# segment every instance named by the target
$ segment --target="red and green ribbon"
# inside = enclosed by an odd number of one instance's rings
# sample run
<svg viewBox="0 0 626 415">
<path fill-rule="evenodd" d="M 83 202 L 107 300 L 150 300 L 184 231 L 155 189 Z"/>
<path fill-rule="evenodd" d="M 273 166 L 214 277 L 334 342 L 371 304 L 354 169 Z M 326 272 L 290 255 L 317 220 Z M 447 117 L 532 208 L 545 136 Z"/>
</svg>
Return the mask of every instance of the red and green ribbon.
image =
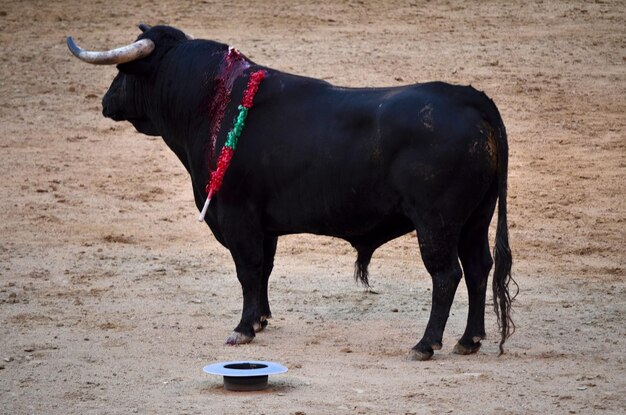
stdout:
<svg viewBox="0 0 626 415">
<path fill-rule="evenodd" d="M 210 175 L 209 180 L 206 186 L 207 198 L 203 209 L 199 217 L 199 221 L 203 221 L 211 199 L 220 190 L 224 176 L 230 164 L 245 124 L 246 117 L 253 104 L 253 100 L 258 90 L 259 86 L 265 75 L 265 70 L 259 70 L 251 74 L 242 100 L 242 104 L 237 107 L 239 111 L 232 128 L 228 133 L 226 141 L 217 160 L 216 168 Z"/>
</svg>

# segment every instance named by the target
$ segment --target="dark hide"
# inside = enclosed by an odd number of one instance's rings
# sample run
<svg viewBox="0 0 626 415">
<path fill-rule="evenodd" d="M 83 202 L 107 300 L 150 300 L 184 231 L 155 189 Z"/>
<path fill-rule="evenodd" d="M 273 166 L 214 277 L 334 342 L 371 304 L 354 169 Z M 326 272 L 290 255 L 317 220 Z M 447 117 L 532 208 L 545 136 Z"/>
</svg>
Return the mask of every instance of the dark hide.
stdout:
<svg viewBox="0 0 626 415">
<path fill-rule="evenodd" d="M 341 88 L 320 80 L 280 72 L 251 63 L 249 68 L 235 83 L 217 142 L 217 155 L 235 118 L 250 73 L 263 67 L 266 71 L 222 187 L 210 206 L 205 220 L 218 240 L 231 252 L 243 291 L 243 314 L 228 343 L 249 342 L 271 315 L 267 294 L 267 282 L 272 269 L 278 235 L 308 233 L 338 237 L 350 242 L 358 252 L 355 276 L 367 285 L 367 267 L 374 251 L 384 243 L 416 229 L 422 258 L 433 281 L 432 310 L 424 336 L 411 351 L 411 359 L 428 359 L 439 347 L 455 292 L 464 272 L 470 300 L 467 327 L 455 350 L 460 353 L 475 353 L 485 335 L 484 315 L 487 278 L 493 263 L 487 232 L 499 198 L 496 243 L 496 265 L 493 286 L 495 307 L 501 327 L 502 344 L 512 332 L 509 289 L 511 262 L 506 219 L 507 142 L 505 129 L 496 107 L 486 95 L 470 87 L 456 86 L 438 82 L 390 88 Z M 139 132 L 161 136 L 179 158 L 191 176 L 197 209 L 201 209 L 206 199 L 211 108 L 216 79 L 228 46 L 207 40 L 187 40 L 183 33 L 170 27 L 158 26 L 146 30 L 139 38 L 151 38 L 157 46 L 149 57 L 119 66 L 120 71 L 103 100 L 103 115 L 118 121 L 129 120 Z"/>
</svg>

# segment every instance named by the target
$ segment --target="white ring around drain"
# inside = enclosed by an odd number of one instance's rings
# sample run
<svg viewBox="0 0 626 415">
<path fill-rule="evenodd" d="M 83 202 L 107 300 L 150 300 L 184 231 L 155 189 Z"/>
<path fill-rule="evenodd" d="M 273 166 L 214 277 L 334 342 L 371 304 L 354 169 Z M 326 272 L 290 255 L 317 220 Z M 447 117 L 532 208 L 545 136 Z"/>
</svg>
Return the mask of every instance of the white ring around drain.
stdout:
<svg viewBox="0 0 626 415">
<path fill-rule="evenodd" d="M 245 377 L 264 376 L 278 374 L 287 372 L 288 368 L 278 363 L 265 361 L 232 361 L 228 362 L 222 362 L 208 365 L 203 368 L 203 371 L 210 374 L 233 377 Z M 260 365 L 264 365 L 264 367 L 253 369 L 238 369 L 228 368 L 225 366 L 234 365 L 242 365 L 240 364 Z"/>
</svg>

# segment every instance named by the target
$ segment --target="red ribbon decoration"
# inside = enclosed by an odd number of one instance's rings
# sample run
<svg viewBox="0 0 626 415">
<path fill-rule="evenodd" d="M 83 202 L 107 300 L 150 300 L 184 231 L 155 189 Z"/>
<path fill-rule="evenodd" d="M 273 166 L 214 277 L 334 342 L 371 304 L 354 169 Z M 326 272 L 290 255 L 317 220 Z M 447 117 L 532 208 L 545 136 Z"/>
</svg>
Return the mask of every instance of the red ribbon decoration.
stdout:
<svg viewBox="0 0 626 415">
<path fill-rule="evenodd" d="M 261 82 L 265 76 L 265 70 L 259 70 L 251 74 L 242 101 L 242 105 L 239 106 L 239 112 L 234 122 L 233 128 L 228 133 L 226 142 L 223 147 L 218 158 L 215 171 L 209 173 L 209 179 L 204 190 L 207 192 L 207 199 L 198 220 L 203 221 L 211 199 L 219 190 L 223 182 L 224 176 L 231 162 L 240 135 L 243 130 L 245 119 L 249 110 L 253 105 L 253 101 Z"/>
</svg>

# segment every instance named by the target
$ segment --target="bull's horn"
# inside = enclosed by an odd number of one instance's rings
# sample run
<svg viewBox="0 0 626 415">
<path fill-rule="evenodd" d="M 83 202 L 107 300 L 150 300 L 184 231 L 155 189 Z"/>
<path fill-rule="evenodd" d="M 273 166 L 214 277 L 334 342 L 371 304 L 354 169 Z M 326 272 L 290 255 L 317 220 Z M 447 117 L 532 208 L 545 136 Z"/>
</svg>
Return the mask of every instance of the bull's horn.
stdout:
<svg viewBox="0 0 626 415">
<path fill-rule="evenodd" d="M 137 60 L 149 55 L 154 50 L 155 46 L 154 42 L 149 39 L 142 39 L 126 46 L 106 51 L 88 51 L 84 50 L 77 45 L 71 36 L 67 36 L 67 45 L 72 54 L 81 60 L 91 64 L 108 65 L 121 64 Z"/>
</svg>

